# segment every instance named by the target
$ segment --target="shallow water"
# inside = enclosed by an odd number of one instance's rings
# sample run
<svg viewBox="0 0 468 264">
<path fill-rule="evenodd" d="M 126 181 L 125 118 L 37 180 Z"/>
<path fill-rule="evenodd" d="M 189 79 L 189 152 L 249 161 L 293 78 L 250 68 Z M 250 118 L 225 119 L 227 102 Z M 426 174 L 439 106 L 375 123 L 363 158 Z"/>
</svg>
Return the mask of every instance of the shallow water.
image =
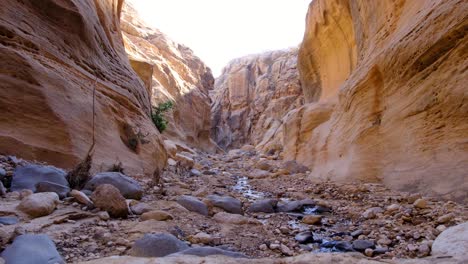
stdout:
<svg viewBox="0 0 468 264">
<path fill-rule="evenodd" d="M 252 201 L 265 198 L 265 193 L 254 190 L 249 183 L 249 181 L 247 177 L 237 177 L 237 180 L 236 185 L 233 186 L 232 189 L 240 193 L 245 197 Z"/>
</svg>

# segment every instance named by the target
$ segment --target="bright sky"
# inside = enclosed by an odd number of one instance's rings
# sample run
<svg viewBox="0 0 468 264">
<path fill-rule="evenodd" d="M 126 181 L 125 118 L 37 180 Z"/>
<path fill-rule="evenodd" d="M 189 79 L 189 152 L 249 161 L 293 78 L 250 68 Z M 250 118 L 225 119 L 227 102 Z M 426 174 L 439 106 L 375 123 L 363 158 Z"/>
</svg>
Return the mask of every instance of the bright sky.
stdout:
<svg viewBox="0 0 468 264">
<path fill-rule="evenodd" d="M 213 71 L 215 78 L 219 75 L 223 67 L 232 59 L 250 54 L 259 53 L 270 50 L 283 49 L 299 45 L 304 33 L 305 21 L 308 5 L 312 0 L 130 0 L 147 23 L 157 28 L 174 40 L 191 48 Z"/>
</svg>

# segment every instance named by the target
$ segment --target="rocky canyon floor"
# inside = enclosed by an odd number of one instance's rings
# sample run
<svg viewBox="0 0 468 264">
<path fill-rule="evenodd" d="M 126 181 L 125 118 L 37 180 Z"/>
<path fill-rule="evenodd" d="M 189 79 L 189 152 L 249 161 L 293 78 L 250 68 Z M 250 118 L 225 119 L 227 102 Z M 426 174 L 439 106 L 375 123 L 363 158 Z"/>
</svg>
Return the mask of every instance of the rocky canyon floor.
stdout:
<svg viewBox="0 0 468 264">
<path fill-rule="evenodd" d="M 108 213 L 84 204 L 75 196 L 62 199 L 51 213 L 42 217 L 32 218 L 19 209 L 18 205 L 31 193 L 26 191 L 8 192 L 0 201 L 0 247 L 5 248 L 20 234 L 47 234 L 55 243 L 58 251 L 66 262 L 73 263 L 97 259 L 109 256 L 158 256 L 157 247 L 139 247 L 138 243 L 145 234 L 170 234 L 180 240 L 185 248 L 211 247 L 224 250 L 221 254 L 253 258 L 280 258 L 309 253 L 335 252 L 341 254 L 353 252 L 363 258 L 378 260 L 420 258 L 430 256 L 434 241 L 439 234 L 449 227 L 468 221 L 468 211 L 465 205 L 429 197 L 422 197 L 418 194 L 391 191 L 380 184 L 342 184 L 310 181 L 306 168 L 294 162 L 284 162 L 276 156 L 259 154 L 247 146 L 241 150 L 233 150 L 225 154 L 212 155 L 200 152 L 184 153 L 194 161 L 193 169 L 187 169 L 174 162 L 161 176 L 163 187 L 154 185 L 150 179 L 141 177 L 136 179 L 144 191 L 140 201 L 127 199 L 129 214 L 125 219 L 111 218 Z M 0 155 L 0 163 L 5 177 L 12 177 L 16 168 L 28 162 Z M 155 239 L 161 243 L 166 244 L 165 238 L 148 236 L 147 240 Z"/>
</svg>

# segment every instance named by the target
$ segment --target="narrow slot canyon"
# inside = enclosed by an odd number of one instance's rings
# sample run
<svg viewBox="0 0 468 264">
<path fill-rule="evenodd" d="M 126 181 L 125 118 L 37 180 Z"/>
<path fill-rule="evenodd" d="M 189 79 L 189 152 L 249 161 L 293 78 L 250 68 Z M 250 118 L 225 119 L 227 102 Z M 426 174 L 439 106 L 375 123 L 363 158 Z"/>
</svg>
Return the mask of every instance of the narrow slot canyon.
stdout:
<svg viewBox="0 0 468 264">
<path fill-rule="evenodd" d="M 211 3 L 213 10 L 202 12 L 207 2 L 201 0 L 196 11 L 190 2 L 164 15 L 171 4 L 141 0 L 2 0 L 0 4 L 0 264 L 84 263 L 88 264 L 161 263 L 462 263 L 468 262 L 468 89 L 467 85 L 468 2 L 463 0 L 306 0 L 301 18 L 305 26 L 300 42 L 278 50 L 264 47 L 264 51 L 231 58 L 227 64 L 221 61 L 245 46 L 269 42 L 268 33 L 280 40 L 283 28 L 276 28 L 276 8 L 286 16 L 296 17 L 299 4 L 273 3 L 269 6 L 252 3 L 252 10 L 245 10 L 241 3 Z M 200 23 L 213 17 L 231 19 L 226 10 L 236 15 L 238 21 L 213 21 L 230 30 L 239 41 L 226 46 L 223 57 L 210 44 L 233 42 L 215 28 L 203 28 Z M 233 30 L 246 24 L 258 33 L 259 39 L 243 39 Z M 189 34 L 194 42 L 180 43 L 181 33 Z M 262 28 L 249 25 L 251 17 L 262 22 Z M 169 19 L 159 27 L 152 18 Z M 211 40 L 200 33 L 210 31 Z"/>
</svg>

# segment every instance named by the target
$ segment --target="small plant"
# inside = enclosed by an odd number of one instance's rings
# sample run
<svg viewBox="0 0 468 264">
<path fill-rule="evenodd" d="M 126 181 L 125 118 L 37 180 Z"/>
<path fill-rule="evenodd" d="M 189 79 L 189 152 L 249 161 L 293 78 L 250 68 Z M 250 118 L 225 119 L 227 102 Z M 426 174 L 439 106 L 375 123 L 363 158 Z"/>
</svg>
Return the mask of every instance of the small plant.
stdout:
<svg viewBox="0 0 468 264">
<path fill-rule="evenodd" d="M 174 103 L 171 101 L 167 101 L 165 102 L 160 104 L 156 107 L 153 107 L 152 113 L 151 114 L 152 120 L 155 125 L 161 133 L 167 128 L 168 122 L 163 114 L 168 111 L 174 107 Z"/>
</svg>

